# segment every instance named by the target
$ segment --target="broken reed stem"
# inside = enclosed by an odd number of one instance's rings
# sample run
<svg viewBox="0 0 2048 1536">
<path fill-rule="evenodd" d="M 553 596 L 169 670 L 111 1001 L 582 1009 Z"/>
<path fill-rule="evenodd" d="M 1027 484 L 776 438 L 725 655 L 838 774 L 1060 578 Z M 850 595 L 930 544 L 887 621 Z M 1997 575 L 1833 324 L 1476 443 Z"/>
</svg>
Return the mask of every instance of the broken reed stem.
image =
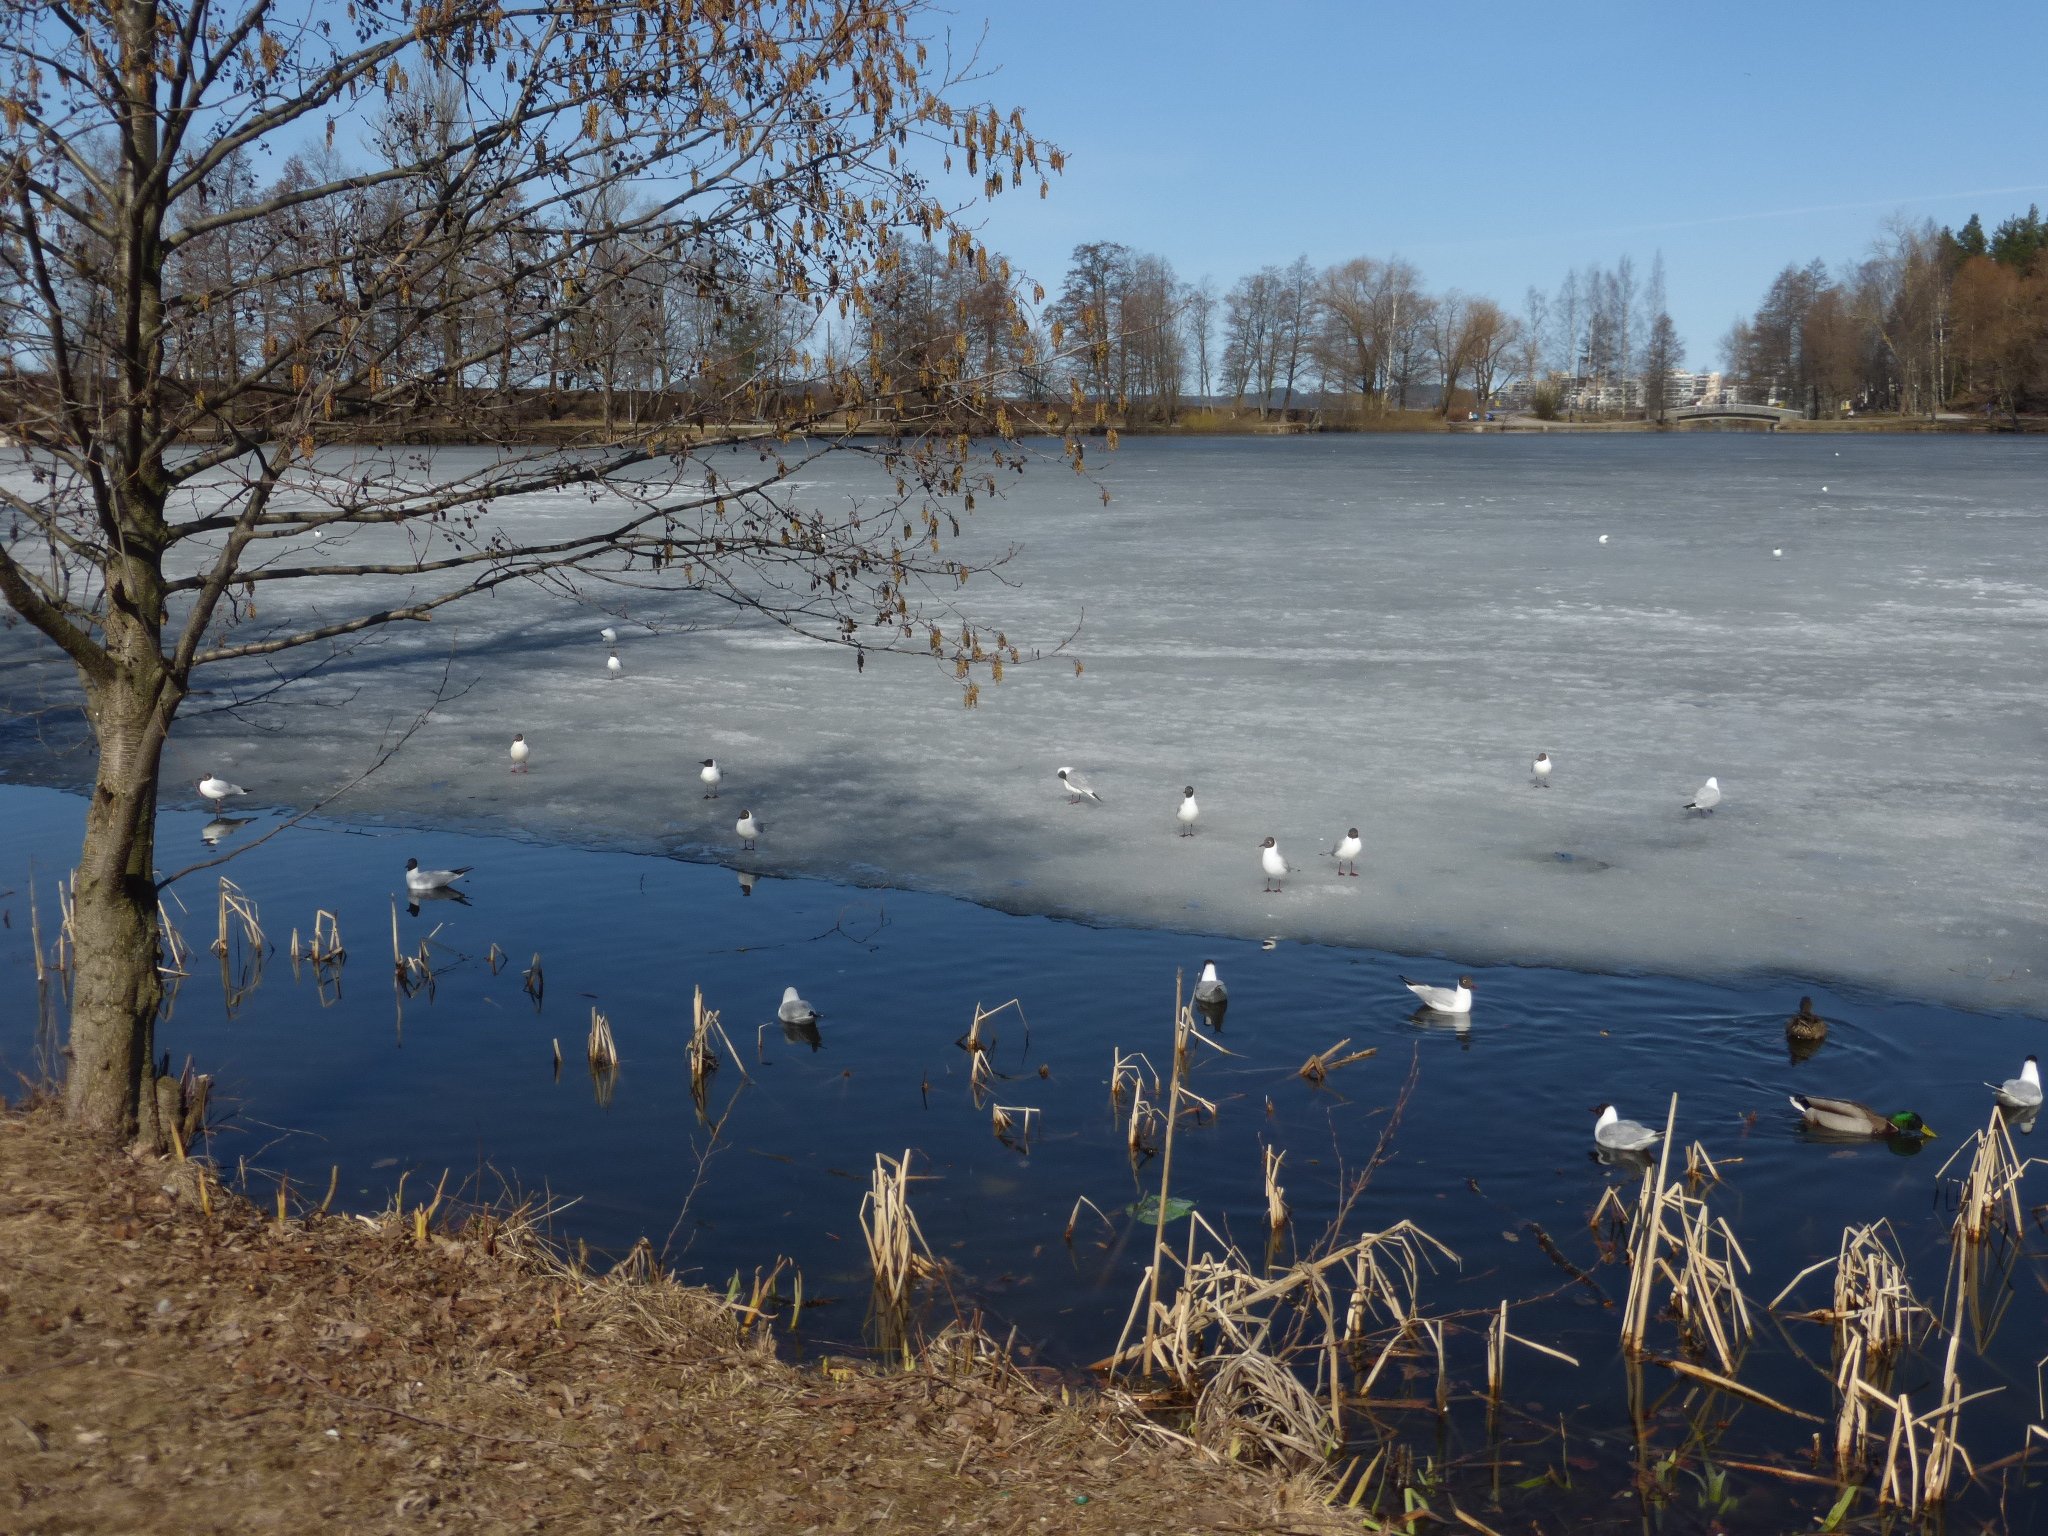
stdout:
<svg viewBox="0 0 2048 1536">
<path fill-rule="evenodd" d="M 219 881 L 218 922 L 217 937 L 211 948 L 218 957 L 227 958 L 231 947 L 231 934 L 238 934 L 246 950 L 253 952 L 260 951 L 264 941 L 254 904 L 233 881 L 224 876 Z"/>
<path fill-rule="evenodd" d="M 1299 1070 L 1298 1075 L 1313 1084 L 1325 1082 L 1330 1073 L 1346 1065 L 1374 1056 L 1377 1048 L 1368 1048 L 1340 1055 L 1350 1042 L 1350 1037 L 1346 1037 L 1333 1046 L 1308 1058 Z"/>
<path fill-rule="evenodd" d="M 1183 973 L 1176 969 L 1173 1035 L 1174 1052 L 1157 1208 L 1154 1249 L 1149 1273 L 1143 1360 L 1143 1371 L 1149 1374 L 1153 1366 L 1160 1281 L 1163 1269 L 1171 1172 L 1184 1058 L 1185 1033 L 1192 1029 L 1192 1015 L 1183 1002 Z M 1137 1135 L 1134 1119 L 1133 1144 Z"/>
<path fill-rule="evenodd" d="M 588 1060 L 593 1073 L 612 1072 L 619 1067 L 619 1057 L 612 1031 L 607 1018 L 593 1005 L 587 1045 Z"/>
<path fill-rule="evenodd" d="M 1268 1146 L 1263 1149 L 1264 1163 L 1264 1178 L 1269 1230 L 1276 1234 L 1283 1230 L 1288 1223 L 1290 1214 L 1283 1189 L 1277 1177 L 1285 1155 Z"/>
</svg>

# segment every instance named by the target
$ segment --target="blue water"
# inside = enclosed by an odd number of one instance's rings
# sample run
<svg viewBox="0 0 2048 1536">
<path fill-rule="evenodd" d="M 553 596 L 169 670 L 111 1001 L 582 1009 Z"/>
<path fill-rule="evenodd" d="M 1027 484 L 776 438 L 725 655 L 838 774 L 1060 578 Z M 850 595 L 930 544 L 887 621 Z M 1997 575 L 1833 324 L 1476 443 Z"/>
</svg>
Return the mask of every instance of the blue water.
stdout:
<svg viewBox="0 0 2048 1536">
<path fill-rule="evenodd" d="M 1157 1185 L 1157 1161 L 1131 1162 L 1108 1088 L 1113 1048 L 1168 1066 L 1175 979 L 1213 958 L 1232 990 L 1216 1053 L 1197 1048 L 1192 1084 L 1219 1112 L 1179 1131 L 1173 1187 L 1254 1258 L 1265 1251 L 1260 1145 L 1281 1147 L 1293 1224 L 1276 1255 L 1282 1263 L 1322 1236 L 1347 1182 L 1366 1162 L 1412 1069 L 1416 1087 L 1347 1233 L 1412 1219 L 1460 1255 L 1423 1285 L 1425 1311 L 1461 1316 L 1449 1346 L 1461 1392 L 1483 1382 L 1482 1316 L 1504 1297 L 1516 1303 L 1515 1331 L 1577 1355 L 1576 1371 L 1523 1351 L 1510 1360 L 1510 1404 L 1534 1423 L 1572 1415 L 1575 1452 L 1619 1478 L 1626 1471 L 1626 1399 L 1615 1312 L 1544 1256 L 1533 1221 L 1618 1304 L 1627 1274 L 1602 1258 L 1587 1221 L 1604 1188 L 1637 1182 L 1591 1154 L 1592 1105 L 1661 1123 L 1669 1093 L 1681 1093 L 1680 1140 L 1702 1140 L 1727 1177 L 1709 1196 L 1747 1248 L 1759 1307 L 1799 1268 L 1834 1252 L 1844 1223 L 1891 1219 L 1922 1295 L 1939 1304 L 1948 1246 L 1936 1169 L 1990 1108 L 1983 1080 L 2010 1076 L 2043 1036 L 2041 1020 L 1820 989 L 1790 977 L 1733 986 L 1514 967 L 1480 969 L 1469 1030 L 1416 1018 L 1399 972 L 1449 980 L 1446 962 L 1316 945 L 1216 940 L 1017 916 L 939 896 L 789 878 L 743 883 L 730 868 L 491 836 L 305 824 L 172 888 L 194 974 L 178 985 L 159 1047 L 217 1076 L 215 1157 L 263 1193 L 279 1178 L 363 1210 L 443 1176 L 486 1199 L 513 1191 L 553 1198 L 558 1236 L 616 1256 L 645 1234 L 673 1267 L 714 1285 L 785 1256 L 801 1268 L 811 1311 L 799 1350 L 861 1343 L 867 1274 L 856 1214 L 876 1153 L 912 1153 L 914 1210 L 961 1297 L 1033 1359 L 1072 1370 L 1111 1351 L 1151 1241 L 1124 1210 Z M 31 864 L 47 936 L 55 920 L 52 878 L 74 858 L 82 803 L 53 789 L 0 788 L 0 1073 L 38 1074 L 37 993 L 28 941 Z M 1964 1385 L 2009 1390 L 1965 1411 L 1965 1442 L 1983 1462 L 2015 1452 L 2034 1404 L 2033 1362 L 2048 1353 L 2040 1255 L 2028 1250 L 2003 1273 L 2018 1297 L 1984 1354 L 1965 1348 Z M 1943 1136 L 1918 1155 L 1812 1139 L 1786 1105 L 1788 1091 L 1826 1092 L 1919 1111 Z M 1764 1322 L 1741 1377 L 1812 1412 L 1830 1412 L 1827 1334 L 1809 1324 Z M 231 1008 L 210 944 L 219 872 L 252 896 L 277 950 Z M 1040 1111 L 1028 1144 L 1005 1143 L 970 1094 L 962 1036 L 974 1012 L 1019 998 L 996 1023 L 997 1103 Z M 1720 1454 L 1784 1458 L 1808 1427 L 1723 1400 Z M 695 1104 L 683 1051 L 696 986 L 738 1048 Z M 328 985 L 283 952 L 323 906 L 338 916 L 350 958 Z M 215 851 L 199 839 L 203 816 L 170 810 L 161 818 L 160 868 L 212 858 L 276 824 L 262 815 Z M 431 867 L 471 864 L 470 901 L 405 909 L 400 872 L 408 854 Z M 591 1008 L 609 1016 L 623 1063 L 603 1104 L 582 1057 Z M 1818 1056 L 1791 1062 L 1781 1024 L 1802 991 L 1835 1025 Z M 432 995 L 395 992 L 390 959 L 394 893 L 403 947 L 430 941 Z M 823 1011 L 816 1048 L 772 1023 L 785 984 Z M 1344 1040 L 1377 1053 L 1314 1087 L 1297 1076 L 1303 1060 Z M 1483 1444 L 1482 1418 L 1461 1408 L 1441 1449 L 1454 1457 Z M 1897 1384 L 1920 1396 L 1940 1355 L 1903 1362 Z M 1792 1486 L 1752 1478 L 1743 1496 L 1776 1511 Z M 520 977 L 537 951 L 546 982 L 537 1008 Z M 1081 1195 L 1113 1219 L 1084 1214 L 1070 1244 L 1062 1232 Z"/>
</svg>

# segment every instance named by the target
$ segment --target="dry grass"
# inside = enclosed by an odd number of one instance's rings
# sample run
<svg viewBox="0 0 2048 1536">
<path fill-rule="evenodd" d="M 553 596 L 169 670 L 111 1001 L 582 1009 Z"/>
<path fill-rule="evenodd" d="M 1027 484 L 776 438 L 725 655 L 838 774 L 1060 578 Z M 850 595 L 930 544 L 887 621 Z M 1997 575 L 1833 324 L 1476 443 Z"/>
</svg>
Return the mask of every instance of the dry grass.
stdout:
<svg viewBox="0 0 2048 1536">
<path fill-rule="evenodd" d="M 543 1209 L 482 1212 L 410 1197 L 365 1220 L 292 1201 L 282 1222 L 184 1164 L 133 1161 L 67 1135 L 52 1112 L 0 1116 L 0 1254 L 33 1258 L 0 1261 L 0 1449 L 9 1530 L 151 1532 L 464 1530 L 581 1533 L 658 1529 L 725 1531 L 1015 1530 L 1025 1509 L 1036 1532 L 1355 1531 L 1247 1469 L 1213 1465 L 1153 1436 L 1138 1437 L 1102 1398 L 1039 1385 L 965 1330 L 940 1336 L 910 1369 L 883 1370 L 839 1357 L 805 1369 L 778 1362 L 765 1340 L 790 1318 L 788 1271 L 727 1296 L 675 1283 L 644 1253 L 600 1276 L 560 1258 L 545 1240 Z"/>
<path fill-rule="evenodd" d="M 907 1148 L 900 1159 L 877 1153 L 870 1186 L 858 1214 L 869 1255 L 874 1312 L 885 1336 L 899 1341 L 917 1282 L 938 1272 L 938 1266 L 911 1207 L 908 1193 L 910 1152 Z"/>
</svg>

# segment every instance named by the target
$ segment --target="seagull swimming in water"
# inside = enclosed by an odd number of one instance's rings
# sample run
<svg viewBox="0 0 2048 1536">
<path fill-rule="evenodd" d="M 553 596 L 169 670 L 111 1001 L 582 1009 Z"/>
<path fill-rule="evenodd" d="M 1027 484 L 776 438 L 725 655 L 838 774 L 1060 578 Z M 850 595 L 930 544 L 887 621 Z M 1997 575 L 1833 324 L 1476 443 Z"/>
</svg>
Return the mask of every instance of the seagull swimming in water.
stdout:
<svg viewBox="0 0 2048 1536">
<path fill-rule="evenodd" d="M 1260 844 L 1262 868 L 1266 878 L 1265 893 L 1275 893 L 1282 889 L 1281 883 L 1288 872 L 1284 857 L 1278 849 L 1275 838 L 1269 836 Z"/>
<path fill-rule="evenodd" d="M 465 866 L 448 870 L 432 870 L 420 868 L 416 858 L 408 858 L 406 865 L 406 882 L 409 892 L 420 893 L 444 890 L 452 886 L 455 881 L 472 871 L 473 866 Z"/>
<path fill-rule="evenodd" d="M 1546 752 L 1538 752 L 1532 764 L 1532 773 L 1537 787 L 1548 787 L 1550 774 L 1552 769 L 1552 761 Z"/>
<path fill-rule="evenodd" d="M 817 1022 L 822 1016 L 806 1001 L 802 999 L 794 986 L 787 986 L 778 1009 L 778 1018 L 781 1023 L 803 1025 Z"/>
<path fill-rule="evenodd" d="M 1078 805 L 1084 800 L 1100 804 L 1102 800 L 1084 777 L 1069 767 L 1062 766 L 1057 772 L 1057 778 L 1072 798 L 1068 803 Z"/>
<path fill-rule="evenodd" d="M 1710 776 L 1696 793 L 1691 801 L 1687 802 L 1683 809 L 1690 811 L 1697 811 L 1703 814 L 1710 814 L 1721 801 L 1722 794 L 1716 777 Z"/>
<path fill-rule="evenodd" d="M 1632 1120 L 1621 1120 L 1613 1104 L 1598 1106 L 1594 1137 L 1597 1146 L 1612 1151 L 1644 1153 L 1661 1139 L 1662 1133 Z"/>
<path fill-rule="evenodd" d="M 622 675 L 623 667 L 615 652 L 609 655 L 606 665 L 608 673 L 612 679 L 616 679 Z"/>
<path fill-rule="evenodd" d="M 211 803 L 217 805 L 230 797 L 247 795 L 246 789 L 211 774 L 195 782 L 198 792 Z"/>
<path fill-rule="evenodd" d="M 1337 862 L 1337 872 L 1340 877 L 1347 875 L 1356 878 L 1358 873 L 1356 863 L 1362 844 L 1358 828 L 1354 826 L 1339 841 L 1334 851 L 1334 856 Z M 1345 868 L 1347 862 L 1352 866 L 1348 872 Z"/>
<path fill-rule="evenodd" d="M 722 780 L 722 773 L 714 759 L 704 759 L 701 764 L 699 779 L 708 788 L 704 798 L 717 798 L 719 786 Z"/>
<path fill-rule="evenodd" d="M 1402 975 L 1399 980 L 1428 1008 L 1436 1012 L 1454 1014 L 1469 1014 L 1472 1010 L 1474 984 L 1470 976 L 1461 976 L 1454 987 L 1445 987 L 1416 982 Z"/>
<path fill-rule="evenodd" d="M 509 750 L 512 766 L 511 772 L 522 773 L 527 772 L 527 765 L 530 754 L 530 748 L 522 734 L 515 734 Z"/>
<path fill-rule="evenodd" d="M 750 810 L 743 809 L 735 825 L 736 832 L 741 839 L 743 851 L 752 850 L 755 845 L 755 839 L 765 829 Z"/>
<path fill-rule="evenodd" d="M 1228 990 L 1220 979 L 1214 961 L 1205 961 L 1201 976 L 1194 989 L 1193 1000 L 1199 1006 L 1212 1009 L 1227 1004 Z"/>
<path fill-rule="evenodd" d="M 1772 551 L 1774 558 L 1782 558 L 1783 552 L 1782 547 L 1774 547 Z"/>
<path fill-rule="evenodd" d="M 2002 1107 L 2019 1110 L 2038 1110 L 2043 1104 L 2043 1090 L 2040 1078 L 2037 1057 L 2030 1054 L 2024 1061 L 2019 1076 L 1994 1087 L 1995 1098 Z"/>
<path fill-rule="evenodd" d="M 1603 545 L 1609 542 L 1609 535 L 1603 534 L 1598 537 L 1598 542 Z"/>
<path fill-rule="evenodd" d="M 1184 837 L 1194 836 L 1195 825 L 1199 815 L 1199 808 L 1196 800 L 1194 787 L 1189 785 L 1184 788 L 1184 798 L 1176 812 L 1176 817 L 1180 825 L 1180 835 Z"/>
</svg>

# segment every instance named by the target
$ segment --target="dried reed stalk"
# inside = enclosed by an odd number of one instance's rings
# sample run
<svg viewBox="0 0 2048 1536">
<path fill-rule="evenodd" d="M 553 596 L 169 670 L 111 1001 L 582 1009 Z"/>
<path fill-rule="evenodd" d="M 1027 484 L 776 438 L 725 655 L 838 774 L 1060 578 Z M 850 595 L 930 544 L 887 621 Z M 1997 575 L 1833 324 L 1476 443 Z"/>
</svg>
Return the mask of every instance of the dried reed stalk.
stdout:
<svg viewBox="0 0 2048 1536">
<path fill-rule="evenodd" d="M 1279 1183 L 1278 1176 L 1285 1154 L 1268 1146 L 1263 1148 L 1264 1170 L 1264 1182 L 1269 1230 L 1277 1234 L 1287 1226 L 1290 1216 L 1284 1189 Z"/>
<path fill-rule="evenodd" d="M 2035 1159 L 2021 1159 L 2015 1148 L 2004 1115 L 1995 1107 L 1985 1128 L 1963 1142 L 1938 1171 L 1937 1178 L 1946 1177 L 1950 1167 L 1967 1154 L 1969 1161 L 1959 1185 L 1957 1214 L 1951 1230 L 1952 1241 L 1980 1243 L 1998 1227 L 2013 1235 L 2023 1230 L 2024 1217 L 2018 1193 L 2019 1182 Z"/>
<path fill-rule="evenodd" d="M 609 1020 L 593 1005 L 587 1043 L 587 1056 L 592 1073 L 609 1073 L 617 1070 L 620 1060 Z"/>
<path fill-rule="evenodd" d="M 226 959 L 231 950 L 231 935 L 239 939 L 247 952 L 253 953 L 261 951 L 264 941 L 255 905 L 233 881 L 224 876 L 219 881 L 218 920 L 218 934 L 210 950 L 218 956 Z"/>
<path fill-rule="evenodd" d="M 859 1219 L 869 1252 L 875 1304 L 880 1312 L 898 1318 L 906 1310 L 917 1280 L 937 1272 L 938 1267 L 908 1200 L 910 1150 L 906 1149 L 900 1159 L 877 1154 L 870 1190 L 863 1199 Z"/>
<path fill-rule="evenodd" d="M 1377 1048 L 1370 1048 L 1344 1053 L 1344 1047 L 1350 1043 L 1350 1037 L 1346 1038 L 1324 1051 L 1311 1056 L 1299 1069 L 1298 1076 L 1315 1085 L 1325 1081 L 1330 1073 L 1346 1065 L 1374 1056 Z"/>
<path fill-rule="evenodd" d="M 995 1135 L 999 1138 L 1010 1139 L 1014 1130 L 1018 1141 L 1028 1141 L 1033 1129 L 1034 1121 L 1041 1111 L 1032 1107 L 1006 1106 L 992 1105 L 992 1123 Z M 1021 1121 L 1021 1131 L 1016 1129 Z"/>
</svg>

